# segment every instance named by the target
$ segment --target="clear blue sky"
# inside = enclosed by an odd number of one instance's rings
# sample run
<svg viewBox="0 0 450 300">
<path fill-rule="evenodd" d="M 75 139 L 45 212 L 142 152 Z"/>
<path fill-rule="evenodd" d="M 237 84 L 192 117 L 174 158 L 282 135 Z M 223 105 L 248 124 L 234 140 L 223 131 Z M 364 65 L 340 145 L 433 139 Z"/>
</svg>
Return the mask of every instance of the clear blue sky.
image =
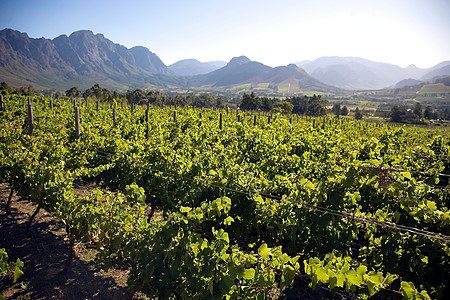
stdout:
<svg viewBox="0 0 450 300">
<path fill-rule="evenodd" d="M 0 0 L 0 29 L 9 28 L 25 32 L 32 38 L 44 37 L 52 39 L 62 34 L 70 35 L 74 31 L 85 29 L 104 34 L 106 38 L 130 48 L 139 45 L 145 46 L 158 55 L 166 65 L 188 58 L 195 58 L 201 61 L 220 60 L 228 61 L 235 56 L 246 55 L 251 59 L 273 66 L 283 65 L 304 60 L 313 60 L 322 56 L 356 56 L 382 62 L 392 63 L 405 67 L 411 63 L 421 68 L 430 67 L 444 60 L 450 60 L 450 0 L 352 0 L 348 1 L 318 0 L 305 1 L 301 0 L 224 0 L 220 1 L 178 0 L 145 1 L 141 0 L 118 1 L 78 0 Z"/>
</svg>

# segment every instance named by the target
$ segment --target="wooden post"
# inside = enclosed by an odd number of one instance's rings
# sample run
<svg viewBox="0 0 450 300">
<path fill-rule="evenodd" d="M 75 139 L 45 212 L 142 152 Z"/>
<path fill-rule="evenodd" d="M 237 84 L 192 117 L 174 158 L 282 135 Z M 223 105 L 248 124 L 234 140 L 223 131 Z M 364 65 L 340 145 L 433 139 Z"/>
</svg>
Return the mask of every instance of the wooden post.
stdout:
<svg viewBox="0 0 450 300">
<path fill-rule="evenodd" d="M 146 134 L 146 139 L 148 139 L 149 135 L 149 108 L 147 108 L 145 112 L 145 117 L 146 127 L 145 136 Z"/>
<path fill-rule="evenodd" d="M 3 95 L 0 95 L 0 111 L 1 111 L 5 110 L 3 108 Z"/>
<path fill-rule="evenodd" d="M 219 118 L 219 129 L 222 130 L 223 128 L 223 117 L 222 113 L 220 113 Z"/>
<path fill-rule="evenodd" d="M 33 134 L 32 133 L 34 129 L 34 123 L 33 112 L 30 97 L 28 97 L 28 116 L 29 130 L 29 134 Z"/>
<path fill-rule="evenodd" d="M 175 123 L 177 120 L 177 112 L 175 109 L 173 113 L 173 119 Z"/>
<path fill-rule="evenodd" d="M 268 119 L 268 124 L 270 124 L 271 120 L 271 116 L 269 114 Z"/>
<path fill-rule="evenodd" d="M 289 120 L 289 124 L 292 124 L 292 117 L 290 117 Z"/>
<path fill-rule="evenodd" d="M 202 124 L 202 112 L 200 112 L 199 115 L 199 120 L 200 118 L 199 125 L 201 128 Z"/>
<path fill-rule="evenodd" d="M 316 121 L 317 120 L 313 119 L 313 128 L 315 128 L 315 125 Z"/>
<path fill-rule="evenodd" d="M 53 110 L 53 100 L 51 97 L 50 101 L 50 105 L 49 105 L 52 112 Z"/>
<path fill-rule="evenodd" d="M 85 106 L 88 107 L 88 99 L 86 97 L 85 102 Z"/>
<path fill-rule="evenodd" d="M 257 124 L 257 115 L 254 115 L 254 120 L 253 125 L 256 126 Z"/>
<path fill-rule="evenodd" d="M 113 122 L 115 125 L 116 121 L 116 108 L 113 108 L 112 113 L 113 111 Z"/>
<path fill-rule="evenodd" d="M 237 122 L 241 122 L 241 117 L 239 114 L 237 117 Z"/>
<path fill-rule="evenodd" d="M 100 103 L 101 102 L 97 101 L 96 106 L 96 110 L 99 111 Z"/>
<path fill-rule="evenodd" d="M 77 107 L 75 107 L 75 136 L 78 138 L 80 135 L 80 129 L 79 112 L 79 108 Z"/>
</svg>

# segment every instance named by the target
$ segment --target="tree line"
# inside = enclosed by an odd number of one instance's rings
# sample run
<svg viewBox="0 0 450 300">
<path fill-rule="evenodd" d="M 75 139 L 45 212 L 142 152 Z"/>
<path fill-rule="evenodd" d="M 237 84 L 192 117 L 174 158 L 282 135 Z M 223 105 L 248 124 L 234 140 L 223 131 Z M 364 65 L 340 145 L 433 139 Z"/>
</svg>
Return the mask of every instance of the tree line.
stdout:
<svg viewBox="0 0 450 300">
<path fill-rule="evenodd" d="M 269 112 L 270 111 L 284 113 L 290 113 L 311 116 L 322 116 L 327 114 L 327 100 L 322 98 L 321 95 L 288 97 L 284 99 L 263 97 L 258 97 L 253 92 L 249 94 L 244 93 L 241 101 L 238 107 L 242 110 L 263 111 Z"/>
<path fill-rule="evenodd" d="M 197 95 L 193 93 L 185 94 L 163 94 L 159 91 L 151 90 L 149 91 L 138 88 L 134 90 L 128 90 L 124 93 L 120 93 L 116 91 L 112 91 L 96 83 L 91 87 L 83 91 L 76 86 L 69 88 L 64 94 L 54 93 L 55 98 L 61 97 L 76 98 L 82 97 L 86 99 L 127 104 L 141 105 L 150 104 L 160 106 L 170 105 L 175 106 L 190 106 L 199 108 L 203 107 L 210 108 L 224 108 L 231 105 L 221 97 L 206 93 Z M 309 116 L 322 116 L 328 113 L 327 105 L 328 101 L 319 95 L 287 97 L 282 99 L 278 98 L 261 97 L 257 96 L 252 92 L 251 94 L 244 93 L 237 105 L 242 111 L 254 111 L 277 112 L 289 114 L 290 113 Z M 436 119 L 445 120 L 450 120 L 450 109 L 445 109 L 433 110 L 432 106 L 427 106 L 424 110 L 421 104 L 417 102 L 413 109 L 401 107 L 398 105 L 393 106 L 385 117 L 389 117 L 391 122 L 417 124 L 428 124 L 430 120 Z M 15 88 L 11 87 L 4 82 L 0 82 L 0 93 L 15 94 L 29 96 L 37 95 L 37 91 L 31 86 Z M 331 111 L 337 117 L 349 115 L 349 108 L 340 104 L 334 104 Z M 363 114 L 357 106 L 354 112 L 354 119 L 363 119 Z"/>
<path fill-rule="evenodd" d="M 438 119 L 443 120 L 450 120 L 450 109 L 433 110 L 432 106 L 427 106 L 424 110 L 421 104 L 418 101 L 412 109 L 403 108 L 397 105 L 392 107 L 390 113 L 390 118 L 391 122 L 401 123 L 418 124 L 428 124 L 430 120 L 434 120 Z"/>
</svg>

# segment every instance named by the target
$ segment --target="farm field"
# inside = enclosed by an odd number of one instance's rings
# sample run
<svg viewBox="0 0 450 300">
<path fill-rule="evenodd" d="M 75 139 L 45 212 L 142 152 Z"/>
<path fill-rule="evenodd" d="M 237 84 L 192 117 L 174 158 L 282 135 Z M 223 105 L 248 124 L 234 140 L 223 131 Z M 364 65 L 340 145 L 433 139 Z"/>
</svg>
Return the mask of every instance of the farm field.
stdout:
<svg viewBox="0 0 450 300">
<path fill-rule="evenodd" d="M 197 299 L 294 298 L 292 287 L 302 283 L 314 289 L 325 289 L 336 298 L 417 299 L 444 299 L 449 293 L 450 222 L 448 182 L 450 176 L 449 131 L 364 122 L 348 119 L 320 118 L 223 110 L 144 106 L 124 106 L 113 103 L 74 101 L 37 96 L 30 98 L 6 94 L 0 114 L 0 181 L 22 199 L 30 201 L 36 206 L 60 220 L 59 227 L 67 236 L 69 247 L 82 243 L 96 249 L 95 261 L 105 272 L 114 268 L 127 268 L 129 273 L 126 285 L 131 295 L 145 295 L 150 298 Z M 13 203 L 5 201 L 1 213 L 6 215 Z M 29 235 L 36 231 L 32 225 L 22 227 Z M 15 248 L 11 246 L 7 253 L 14 258 Z M 82 193 L 76 191 L 85 186 L 93 187 Z"/>
</svg>

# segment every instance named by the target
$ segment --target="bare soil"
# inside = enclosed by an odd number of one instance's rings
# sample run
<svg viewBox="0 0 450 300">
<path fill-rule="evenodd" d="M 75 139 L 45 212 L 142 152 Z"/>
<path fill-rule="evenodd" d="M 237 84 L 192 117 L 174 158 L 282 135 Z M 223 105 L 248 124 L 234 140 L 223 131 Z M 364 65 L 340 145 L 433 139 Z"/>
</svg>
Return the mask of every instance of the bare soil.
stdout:
<svg viewBox="0 0 450 300">
<path fill-rule="evenodd" d="M 6 214 L 5 208 L 10 190 L 6 184 L 0 184 L 0 248 L 5 248 L 11 261 L 16 261 L 17 257 L 24 262 L 23 274 L 16 284 L 12 284 L 12 274 L 0 277 L 0 293 L 7 299 L 143 299 L 142 294 L 131 295 L 126 286 L 129 270 L 110 269 L 107 273 L 95 266 L 94 259 L 96 252 L 95 248 L 80 243 L 74 245 L 74 255 L 67 273 L 62 272 L 66 262 L 70 247 L 63 224 L 59 219 L 52 216 L 43 209 L 37 214 L 30 230 L 31 236 L 25 234 L 27 221 L 36 209 L 36 205 L 24 200 L 14 194 L 11 204 L 11 214 Z M 80 191 L 81 194 L 87 191 Z"/>
</svg>

